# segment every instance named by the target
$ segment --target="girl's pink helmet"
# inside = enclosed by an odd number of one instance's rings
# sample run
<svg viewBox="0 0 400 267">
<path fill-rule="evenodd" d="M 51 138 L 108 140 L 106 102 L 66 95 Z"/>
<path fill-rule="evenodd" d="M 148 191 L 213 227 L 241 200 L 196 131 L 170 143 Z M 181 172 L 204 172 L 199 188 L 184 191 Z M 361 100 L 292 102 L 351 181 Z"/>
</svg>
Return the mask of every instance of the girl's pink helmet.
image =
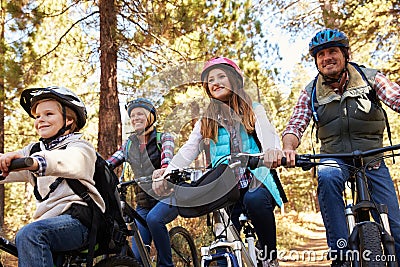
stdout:
<svg viewBox="0 0 400 267">
<path fill-rule="evenodd" d="M 241 70 L 234 61 L 231 60 L 225 57 L 216 57 L 211 59 L 204 64 L 203 69 L 201 75 L 201 81 L 204 82 L 209 71 L 214 68 L 218 66 L 218 65 L 229 66 L 234 69 L 240 78 L 241 78 L 243 84 L 243 75 Z"/>
</svg>

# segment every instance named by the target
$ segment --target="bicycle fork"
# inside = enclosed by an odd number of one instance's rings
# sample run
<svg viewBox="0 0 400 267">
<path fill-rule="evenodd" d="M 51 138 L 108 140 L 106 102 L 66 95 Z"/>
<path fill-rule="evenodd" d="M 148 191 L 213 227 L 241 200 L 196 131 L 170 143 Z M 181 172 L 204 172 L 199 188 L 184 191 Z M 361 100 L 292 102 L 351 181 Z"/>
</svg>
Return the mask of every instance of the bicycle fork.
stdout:
<svg viewBox="0 0 400 267">
<path fill-rule="evenodd" d="M 221 238 L 209 246 L 201 248 L 201 254 L 202 258 L 201 265 L 203 267 L 207 267 L 211 261 L 225 258 L 229 265 L 230 266 L 250 266 L 257 266 L 257 252 L 253 230 L 249 227 L 245 225 L 245 237 L 248 244 L 248 251 L 241 240 L 240 235 L 235 227 L 229 219 L 229 217 L 224 211 L 220 214 L 214 213 L 215 226 L 214 224 L 214 232 L 216 236 Z M 223 252 L 211 254 L 211 251 L 219 248 L 224 249 L 228 248 L 229 252 Z M 226 228 L 225 225 L 229 225 Z M 245 221 L 247 221 L 246 217 Z"/>
<path fill-rule="evenodd" d="M 227 263 L 227 267 L 239 267 L 243 265 L 241 258 L 242 245 L 240 241 L 231 241 L 233 242 L 220 240 L 208 247 L 201 247 L 201 256 L 202 258 L 201 263 L 201 267 L 208 267 L 212 261 L 221 260 L 225 259 Z M 218 252 L 210 255 L 210 251 L 219 249 L 218 248 L 224 249 L 229 248 L 230 251 L 233 251 L 233 254 L 228 251 L 224 252 Z"/>
<path fill-rule="evenodd" d="M 358 250 L 359 234 L 360 225 L 370 221 L 371 211 L 375 209 L 378 214 L 381 223 L 375 223 L 378 225 L 381 236 L 381 240 L 384 250 L 384 255 L 396 255 L 395 251 L 394 238 L 392 237 L 388 220 L 388 210 L 386 204 L 380 204 L 377 206 L 371 202 L 368 192 L 367 183 L 365 179 L 365 174 L 358 173 L 355 178 L 357 187 L 358 197 L 358 203 L 354 206 L 350 204 L 346 206 L 345 212 L 349 235 L 348 244 L 349 249 L 356 251 Z M 353 261 L 353 266 L 357 267 L 361 265 L 355 258 Z M 393 267 L 397 266 L 397 262 L 388 262 L 388 266 Z"/>
</svg>

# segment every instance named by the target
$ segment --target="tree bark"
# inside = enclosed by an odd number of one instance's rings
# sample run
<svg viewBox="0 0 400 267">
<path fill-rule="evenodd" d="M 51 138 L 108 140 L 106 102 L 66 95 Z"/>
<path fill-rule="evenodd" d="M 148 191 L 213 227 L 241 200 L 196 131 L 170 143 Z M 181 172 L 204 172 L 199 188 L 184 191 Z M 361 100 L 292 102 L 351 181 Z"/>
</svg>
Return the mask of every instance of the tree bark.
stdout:
<svg viewBox="0 0 400 267">
<path fill-rule="evenodd" d="M 3 0 L 0 0 L 0 153 L 4 153 L 4 105 L 5 99 L 4 76 L 5 71 L 4 66 L 4 61 L 5 61 L 4 57 L 5 53 L 4 44 L 5 40 L 4 39 L 5 15 L 5 7 L 3 4 Z M 4 208 L 5 194 L 4 185 L 0 185 L 0 227 L 3 228 L 4 222 Z"/>
<path fill-rule="evenodd" d="M 118 148 L 121 143 L 122 134 L 121 127 L 121 122 L 117 84 L 117 52 L 116 33 L 117 19 L 114 0 L 100 0 L 99 4 L 100 18 L 100 62 L 101 66 L 100 83 L 100 95 L 99 118 L 98 147 L 98 152 L 105 158 L 109 157 Z"/>
</svg>

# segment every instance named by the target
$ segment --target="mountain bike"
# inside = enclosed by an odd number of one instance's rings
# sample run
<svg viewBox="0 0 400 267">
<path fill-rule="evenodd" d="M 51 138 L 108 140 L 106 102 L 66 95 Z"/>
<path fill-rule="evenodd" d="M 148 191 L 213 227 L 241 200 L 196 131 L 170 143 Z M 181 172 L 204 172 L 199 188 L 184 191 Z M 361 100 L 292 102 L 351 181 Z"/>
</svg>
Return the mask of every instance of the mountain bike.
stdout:
<svg viewBox="0 0 400 267">
<path fill-rule="evenodd" d="M 154 261 L 150 258 L 149 249 L 143 242 L 138 229 L 137 222 L 138 222 L 144 226 L 148 226 L 146 222 L 126 200 L 127 192 L 128 187 L 134 184 L 138 185 L 152 183 L 152 179 L 150 175 L 149 177 L 140 177 L 130 181 L 122 182 L 117 186 L 120 193 L 121 205 L 124 214 L 124 218 L 130 229 L 130 234 L 133 238 L 136 244 L 144 267 L 150 267 Z M 199 267 L 199 262 L 196 248 L 193 239 L 188 231 L 184 228 L 180 226 L 175 226 L 169 230 L 170 241 L 174 266 L 177 267 L 188 267 L 190 266 Z M 126 247 L 121 254 L 134 257 L 133 253 L 130 247 Z"/>
<path fill-rule="evenodd" d="M 86 266 L 86 257 L 88 252 L 86 248 L 81 250 L 77 250 L 58 253 L 53 253 L 54 266 L 61 267 L 81 267 Z M 95 252 L 95 260 L 94 258 L 95 267 L 114 267 L 118 266 L 120 267 L 137 266 L 137 262 L 135 258 L 123 255 L 113 255 L 99 254 Z M 2 250 L 18 258 L 18 252 L 15 244 L 11 241 L 3 237 L 0 237 L 0 250 Z M 10 170 L 14 170 L 22 168 L 31 167 L 34 161 L 31 157 L 27 157 L 13 160 L 9 168 Z M 126 240 L 126 246 L 129 246 L 128 240 Z M 0 262 L 0 267 L 4 266 Z M 4 177 L 0 176 L 1 181 Z"/>
<path fill-rule="evenodd" d="M 365 151 L 361 151 L 357 150 L 350 153 L 324 154 L 312 154 L 296 155 L 295 164 L 298 167 L 302 167 L 303 170 L 309 170 L 313 167 L 321 165 L 340 168 L 345 166 L 351 170 L 348 180 L 352 193 L 352 202 L 347 205 L 345 211 L 348 228 L 349 237 L 347 243 L 349 249 L 345 254 L 350 258 L 353 267 L 366 266 L 382 267 L 387 266 L 393 267 L 398 266 L 395 257 L 395 251 L 394 240 L 391 235 L 387 213 L 387 206 L 381 203 L 375 203 L 371 198 L 370 194 L 371 192 L 368 186 L 368 178 L 365 171 L 368 167 L 370 163 L 374 163 L 385 158 L 397 156 L 393 151 L 400 149 L 400 145 L 396 145 Z M 315 161 L 318 159 L 326 159 L 328 158 L 336 158 L 344 160 L 351 163 L 338 165 L 328 161 L 324 162 Z M 365 157 L 376 157 L 372 160 L 365 163 Z M 282 158 L 282 166 L 286 166 L 286 158 Z M 392 151 L 392 155 L 383 155 L 387 151 Z M 380 216 L 375 216 L 375 221 L 371 220 L 376 213 Z"/>
<path fill-rule="evenodd" d="M 127 236 L 133 236 L 140 252 L 141 259 L 146 259 L 139 263 L 136 259 L 129 244 L 128 238 L 120 253 L 114 254 L 106 254 L 98 255 L 95 251 L 94 267 L 119 267 L 152 266 L 152 261 L 149 255 L 148 250 L 144 244 L 139 233 L 135 219 L 144 225 L 146 225 L 145 221 L 126 201 L 127 187 L 135 183 L 147 183 L 151 182 L 151 177 L 142 177 L 142 178 L 122 183 L 119 184 L 120 197 L 126 223 L 130 226 L 130 230 Z M 169 231 L 173 256 L 174 266 L 181 267 L 192 266 L 199 267 L 196 249 L 192 238 L 189 232 L 182 227 L 178 226 L 173 228 Z M 54 254 L 54 266 L 65 267 L 81 267 L 86 266 L 86 260 L 87 250 L 77 250 Z M 18 258 L 18 252 L 14 243 L 0 236 L 0 249 Z M 33 158 L 28 157 L 19 159 L 13 160 L 8 169 L 12 170 L 33 166 Z M 1 262 L 0 267 L 2 267 Z"/>
<path fill-rule="evenodd" d="M 239 220 L 242 226 L 243 238 L 232 223 L 230 219 L 230 213 L 224 208 L 216 210 L 212 212 L 212 227 L 215 238 L 209 245 L 201 247 L 201 267 L 216 266 L 231 266 L 235 267 L 250 266 L 262 266 L 261 249 L 257 247 L 257 238 L 254 227 L 251 224 L 251 220 L 244 214 L 240 215 Z M 227 155 L 220 160 L 222 161 L 226 159 L 229 161 L 228 167 L 233 169 L 239 165 L 248 167 L 253 170 L 261 164 L 259 158 L 263 156 L 263 153 L 252 154 L 242 153 L 234 153 L 236 154 Z M 173 184 L 180 184 L 185 181 L 192 180 L 193 174 L 189 168 L 182 170 L 175 170 L 170 178 L 167 175 L 166 179 Z"/>
</svg>

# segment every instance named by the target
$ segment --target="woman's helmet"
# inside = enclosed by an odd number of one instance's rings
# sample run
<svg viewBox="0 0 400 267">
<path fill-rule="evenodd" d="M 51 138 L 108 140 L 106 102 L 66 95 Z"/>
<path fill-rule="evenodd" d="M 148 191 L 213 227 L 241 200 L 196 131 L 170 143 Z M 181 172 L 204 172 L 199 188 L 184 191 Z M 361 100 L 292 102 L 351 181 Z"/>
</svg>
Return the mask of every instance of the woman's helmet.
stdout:
<svg viewBox="0 0 400 267">
<path fill-rule="evenodd" d="M 131 112 L 134 108 L 141 107 L 146 109 L 152 113 L 154 117 L 154 121 L 156 121 L 156 110 L 152 102 L 149 100 L 145 98 L 138 98 L 128 102 L 125 106 L 126 111 L 127 110 L 129 117 Z"/>
<path fill-rule="evenodd" d="M 20 104 L 29 115 L 30 117 L 34 118 L 31 112 L 32 106 L 38 101 L 44 99 L 53 99 L 59 102 L 62 106 L 66 106 L 72 109 L 76 113 L 77 117 L 77 126 L 80 130 L 85 125 L 87 117 L 87 112 L 84 104 L 78 96 L 70 90 L 62 87 L 51 86 L 44 88 L 37 88 L 27 89 L 22 92 L 20 100 Z"/>
<path fill-rule="evenodd" d="M 235 62 L 225 57 L 215 57 L 206 62 L 203 67 L 201 75 L 201 80 L 204 84 L 206 78 L 209 71 L 219 66 L 228 66 L 234 69 L 236 73 L 237 73 L 243 84 L 244 79 L 243 76 L 241 69 L 239 68 Z"/>
<path fill-rule="evenodd" d="M 349 48 L 349 41 L 346 35 L 342 32 L 338 30 L 334 29 L 325 29 L 319 32 L 314 36 L 309 44 L 309 52 L 314 58 L 318 52 L 324 49 L 331 47 Z"/>
</svg>

